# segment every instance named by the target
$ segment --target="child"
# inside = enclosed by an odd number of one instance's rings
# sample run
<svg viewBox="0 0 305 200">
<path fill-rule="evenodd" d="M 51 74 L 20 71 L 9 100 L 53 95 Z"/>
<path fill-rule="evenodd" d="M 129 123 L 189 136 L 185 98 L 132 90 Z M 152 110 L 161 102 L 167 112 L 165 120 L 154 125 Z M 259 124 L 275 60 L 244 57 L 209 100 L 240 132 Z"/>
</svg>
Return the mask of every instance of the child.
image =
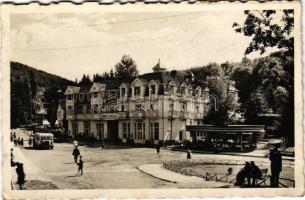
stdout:
<svg viewBox="0 0 305 200">
<path fill-rule="evenodd" d="M 76 164 L 79 166 L 78 170 L 78 174 L 80 171 L 82 176 L 83 172 L 83 165 L 82 156 L 80 156 L 79 163 Z"/>
</svg>

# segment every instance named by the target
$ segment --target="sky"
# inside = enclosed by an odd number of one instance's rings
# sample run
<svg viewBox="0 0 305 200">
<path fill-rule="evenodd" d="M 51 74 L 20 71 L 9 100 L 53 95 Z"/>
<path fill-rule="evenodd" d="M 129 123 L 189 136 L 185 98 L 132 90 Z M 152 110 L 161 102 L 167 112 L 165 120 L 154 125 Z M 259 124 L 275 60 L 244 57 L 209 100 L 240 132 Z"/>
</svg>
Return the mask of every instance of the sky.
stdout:
<svg viewBox="0 0 305 200">
<path fill-rule="evenodd" d="M 160 59 L 161 65 L 169 70 L 176 70 L 205 65 L 212 62 L 222 63 L 227 61 L 236 62 L 242 61 L 243 54 L 252 39 L 236 33 L 232 27 L 233 22 L 243 23 L 245 17 L 242 11 L 215 12 L 210 11 L 206 12 L 174 12 L 102 13 L 79 14 L 69 13 L 29 14 L 12 14 L 10 21 L 10 43 L 11 61 L 16 61 L 71 80 L 80 79 L 84 73 L 91 76 L 96 73 L 109 72 L 125 53 L 134 59 L 141 74 L 150 72 Z M 254 53 L 247 57 L 252 58 L 260 57 L 259 53 Z"/>
</svg>

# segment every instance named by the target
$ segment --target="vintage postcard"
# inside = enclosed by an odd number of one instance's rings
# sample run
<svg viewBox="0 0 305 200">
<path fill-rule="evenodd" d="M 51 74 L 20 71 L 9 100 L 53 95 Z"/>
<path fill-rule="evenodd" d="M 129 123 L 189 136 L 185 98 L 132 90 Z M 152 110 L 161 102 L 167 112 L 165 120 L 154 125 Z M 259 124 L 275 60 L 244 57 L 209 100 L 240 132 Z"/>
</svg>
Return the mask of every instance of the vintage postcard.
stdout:
<svg viewBox="0 0 305 200">
<path fill-rule="evenodd" d="M 303 155 L 301 33 L 301 5 L 299 1 L 257 3 L 228 2 L 184 4 L 126 4 L 100 5 L 93 3 L 78 5 L 67 3 L 43 6 L 37 4 L 21 5 L 1 5 L 2 107 L 3 197 L 7 199 L 32 199 L 53 198 L 64 199 L 97 198 L 177 198 L 279 196 L 302 196 L 304 190 Z"/>
</svg>

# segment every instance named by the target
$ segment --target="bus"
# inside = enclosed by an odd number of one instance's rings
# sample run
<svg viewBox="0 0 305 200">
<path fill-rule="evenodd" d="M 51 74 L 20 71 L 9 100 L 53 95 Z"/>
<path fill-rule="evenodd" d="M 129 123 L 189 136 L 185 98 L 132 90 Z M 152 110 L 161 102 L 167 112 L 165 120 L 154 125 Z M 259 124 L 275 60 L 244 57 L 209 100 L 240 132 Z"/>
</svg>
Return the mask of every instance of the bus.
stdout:
<svg viewBox="0 0 305 200">
<path fill-rule="evenodd" d="M 34 134 L 33 143 L 33 147 L 36 149 L 52 149 L 54 148 L 53 143 L 54 145 L 54 138 L 53 134 L 49 133 L 38 133 L 38 132 Z"/>
</svg>

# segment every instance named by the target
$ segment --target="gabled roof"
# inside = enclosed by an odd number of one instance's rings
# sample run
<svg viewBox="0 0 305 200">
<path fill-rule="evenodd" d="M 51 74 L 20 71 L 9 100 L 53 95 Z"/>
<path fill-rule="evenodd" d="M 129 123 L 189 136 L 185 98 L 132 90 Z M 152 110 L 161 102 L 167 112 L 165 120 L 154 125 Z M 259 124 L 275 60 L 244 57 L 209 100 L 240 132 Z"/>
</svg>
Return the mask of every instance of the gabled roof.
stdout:
<svg viewBox="0 0 305 200">
<path fill-rule="evenodd" d="M 94 82 L 89 91 L 90 92 L 94 92 L 104 90 L 106 89 L 106 85 L 104 84 L 99 83 L 95 82 Z"/>
<path fill-rule="evenodd" d="M 68 86 L 64 94 L 66 95 L 71 94 L 79 93 L 80 89 L 80 87 L 72 86 Z"/>
</svg>

